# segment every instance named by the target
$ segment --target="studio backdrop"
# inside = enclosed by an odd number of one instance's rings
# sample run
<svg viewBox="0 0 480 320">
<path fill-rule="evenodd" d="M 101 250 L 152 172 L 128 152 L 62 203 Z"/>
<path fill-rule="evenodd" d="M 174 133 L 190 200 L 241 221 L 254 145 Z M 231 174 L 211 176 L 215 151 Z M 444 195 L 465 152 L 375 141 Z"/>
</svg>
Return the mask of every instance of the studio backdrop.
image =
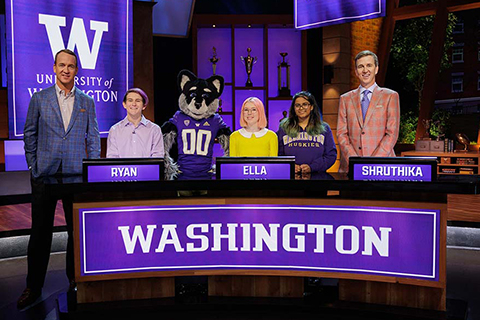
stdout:
<svg viewBox="0 0 480 320">
<path fill-rule="evenodd" d="M 25 120 L 31 96 L 36 92 L 55 84 L 55 75 L 53 68 L 55 53 L 65 48 L 72 50 L 78 55 L 78 72 L 75 82 L 76 86 L 95 100 L 99 129 L 102 136 L 106 136 L 110 127 L 124 117 L 124 110 L 122 106 L 122 99 L 125 92 L 133 83 L 132 20 L 132 0 L 85 0 L 75 3 L 68 3 L 62 0 L 6 0 L 7 26 L 7 55 L 9 123 L 9 134 L 11 139 L 22 139 Z"/>
</svg>

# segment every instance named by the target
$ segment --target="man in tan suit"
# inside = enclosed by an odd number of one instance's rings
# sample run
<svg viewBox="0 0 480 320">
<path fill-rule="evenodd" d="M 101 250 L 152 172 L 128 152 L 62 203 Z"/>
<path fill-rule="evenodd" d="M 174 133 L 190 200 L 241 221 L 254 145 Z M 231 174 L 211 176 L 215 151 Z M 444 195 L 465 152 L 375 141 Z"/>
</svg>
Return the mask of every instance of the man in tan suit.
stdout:
<svg viewBox="0 0 480 320">
<path fill-rule="evenodd" d="M 399 129 L 400 113 L 399 94 L 393 90 L 379 87 L 375 81 L 375 77 L 378 72 L 378 58 L 372 51 L 361 51 L 355 58 L 355 72 L 360 81 L 360 87 L 350 91 L 340 96 L 337 130 L 338 143 L 340 147 L 341 155 L 339 172 L 347 172 L 349 158 L 353 156 L 364 156 L 395 157 L 393 149 L 397 141 Z"/>
</svg>

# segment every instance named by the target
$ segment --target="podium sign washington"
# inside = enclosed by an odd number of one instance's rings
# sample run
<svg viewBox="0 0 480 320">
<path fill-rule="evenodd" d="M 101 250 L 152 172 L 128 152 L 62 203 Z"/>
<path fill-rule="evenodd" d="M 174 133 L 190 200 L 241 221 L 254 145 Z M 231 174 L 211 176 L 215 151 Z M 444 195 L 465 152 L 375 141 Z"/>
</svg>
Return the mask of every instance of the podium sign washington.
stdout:
<svg viewBox="0 0 480 320">
<path fill-rule="evenodd" d="M 132 23 L 132 0 L 113 0 L 109 1 L 91 0 L 84 0 L 80 3 L 66 5 L 65 1 L 51 0 L 30 1 L 26 0 L 6 0 L 7 24 L 7 35 L 9 126 L 10 139 L 21 139 L 30 99 L 34 93 L 55 84 L 55 74 L 53 70 L 55 54 L 62 49 L 67 48 L 77 53 L 79 70 L 75 80 L 75 86 L 93 98 L 95 102 L 100 134 L 106 135 L 111 125 L 123 118 L 123 108 L 121 102 L 124 93 L 133 82 Z"/>
<path fill-rule="evenodd" d="M 297 206 L 249 204 L 235 205 L 152 206 L 79 208 L 77 212 L 80 268 L 78 276 L 108 275 L 120 273 L 189 270 L 276 270 L 334 272 L 400 277 L 423 280 L 439 281 L 440 210 L 411 208 L 344 206 Z"/>
</svg>

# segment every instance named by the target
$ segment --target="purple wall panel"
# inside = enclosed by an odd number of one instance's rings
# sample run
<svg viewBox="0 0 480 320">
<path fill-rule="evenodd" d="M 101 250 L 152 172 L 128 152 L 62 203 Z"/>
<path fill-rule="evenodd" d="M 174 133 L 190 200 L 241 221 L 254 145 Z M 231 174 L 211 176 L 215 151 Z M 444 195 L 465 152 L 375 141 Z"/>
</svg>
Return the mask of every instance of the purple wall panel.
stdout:
<svg viewBox="0 0 480 320">
<path fill-rule="evenodd" d="M 224 153 L 219 143 L 215 143 L 214 146 L 213 153 L 213 157 L 220 157 L 224 155 Z M 229 126 L 232 131 L 234 130 L 232 124 L 233 120 L 233 115 L 228 115 L 222 114 L 221 116 L 224 122 Z"/>
<path fill-rule="evenodd" d="M 230 112 L 233 110 L 232 101 L 232 86 L 230 85 L 226 85 L 224 88 L 224 90 L 221 96 L 222 102 L 222 111 L 225 112 Z"/>
<path fill-rule="evenodd" d="M 283 60 L 279 53 L 284 52 L 289 53 L 285 59 L 290 65 L 290 86 L 292 97 L 296 92 L 301 91 L 301 32 L 293 29 L 268 29 L 268 59 L 269 63 L 268 70 L 269 83 L 268 88 L 268 97 L 278 97 L 278 75 L 277 66 Z M 286 78 L 282 78 L 282 81 L 286 81 Z"/>
<path fill-rule="evenodd" d="M 283 111 L 287 111 L 287 115 L 288 117 L 288 112 L 291 104 L 291 100 L 272 100 L 274 101 L 269 101 L 269 108 L 267 118 L 268 116 L 268 128 L 273 131 L 278 131 L 280 121 L 283 117 L 282 113 Z"/>
<path fill-rule="evenodd" d="M 213 152 L 214 162 L 216 157 L 220 157 L 224 156 L 224 153 L 219 143 L 215 143 L 213 148 Z"/>
<path fill-rule="evenodd" d="M 246 99 L 250 97 L 255 97 L 259 98 L 265 105 L 265 101 L 264 90 L 238 90 L 236 91 L 235 100 L 235 122 L 234 127 L 235 125 L 235 130 L 237 130 L 241 128 L 239 123 L 240 119 L 241 106 Z"/>
<path fill-rule="evenodd" d="M 225 82 L 232 82 L 231 53 L 231 28 L 198 28 L 197 43 L 197 72 L 199 77 L 203 78 L 207 78 L 213 74 L 212 64 L 209 60 L 213 54 L 213 47 L 215 47 L 219 60 L 217 63 L 216 74 L 223 76 L 225 78 Z"/>
<path fill-rule="evenodd" d="M 227 115 L 223 114 L 221 115 L 225 123 L 229 126 L 232 131 L 234 130 L 233 127 L 234 127 L 233 124 L 233 115 Z"/>
<path fill-rule="evenodd" d="M 240 56 L 247 57 L 247 48 L 252 48 L 251 55 L 253 57 L 257 57 L 257 62 L 254 64 L 251 75 L 251 79 L 253 86 L 258 87 L 264 86 L 264 75 L 263 38 L 264 28 L 247 28 L 243 29 L 235 29 L 235 46 L 234 50 L 235 56 L 235 86 L 244 87 L 247 80 L 247 75 L 245 67 Z"/>
</svg>

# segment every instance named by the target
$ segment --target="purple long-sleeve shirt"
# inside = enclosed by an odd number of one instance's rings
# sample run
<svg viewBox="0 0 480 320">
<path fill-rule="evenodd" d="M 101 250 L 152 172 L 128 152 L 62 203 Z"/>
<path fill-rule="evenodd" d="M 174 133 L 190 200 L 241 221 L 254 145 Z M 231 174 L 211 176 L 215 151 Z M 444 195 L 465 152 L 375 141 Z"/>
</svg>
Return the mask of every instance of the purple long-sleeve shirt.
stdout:
<svg viewBox="0 0 480 320">
<path fill-rule="evenodd" d="M 163 137 L 161 129 L 158 125 L 150 121 L 143 116 L 136 128 L 126 117 L 122 120 L 111 127 L 109 131 L 107 143 L 107 158 L 142 158 L 149 157 L 164 158 L 164 150 Z"/>
<path fill-rule="evenodd" d="M 304 129 L 300 127 L 299 134 L 294 138 L 289 137 L 281 127 L 277 133 L 278 139 L 279 155 L 295 156 L 295 163 L 299 165 L 306 164 L 310 166 L 312 172 L 324 172 L 333 165 L 336 160 L 337 152 L 333 136 L 330 127 L 326 124 L 326 129 L 324 133 L 314 136 L 309 135 Z"/>
</svg>

